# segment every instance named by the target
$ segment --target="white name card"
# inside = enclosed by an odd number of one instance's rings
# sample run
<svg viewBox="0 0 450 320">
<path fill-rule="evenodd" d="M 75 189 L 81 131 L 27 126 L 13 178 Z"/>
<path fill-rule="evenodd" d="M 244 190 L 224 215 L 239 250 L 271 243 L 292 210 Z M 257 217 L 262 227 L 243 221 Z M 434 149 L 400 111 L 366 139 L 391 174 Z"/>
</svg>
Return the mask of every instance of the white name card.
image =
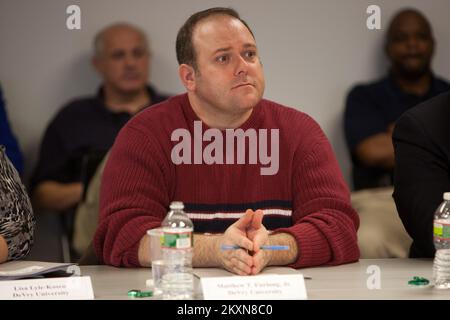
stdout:
<svg viewBox="0 0 450 320">
<path fill-rule="evenodd" d="M 304 279 L 302 274 L 291 274 L 287 275 L 268 275 L 246 276 L 216 277 L 202 278 L 201 283 L 203 294 L 205 300 L 295 300 L 300 300 L 307 299 L 307 296 Z"/>
<path fill-rule="evenodd" d="M 6 281 L 0 281 L 0 300 L 82 300 L 93 299 L 94 297 L 90 276 L 78 277 L 74 276 L 72 277 L 52 278 Z"/>
</svg>

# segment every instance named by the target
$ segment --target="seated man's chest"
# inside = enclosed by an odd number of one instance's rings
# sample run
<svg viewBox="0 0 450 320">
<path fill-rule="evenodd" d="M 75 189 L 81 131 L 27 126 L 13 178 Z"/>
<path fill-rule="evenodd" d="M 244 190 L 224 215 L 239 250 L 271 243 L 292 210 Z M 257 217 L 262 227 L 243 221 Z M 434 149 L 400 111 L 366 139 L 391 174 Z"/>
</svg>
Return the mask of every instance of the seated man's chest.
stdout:
<svg viewBox="0 0 450 320">
<path fill-rule="evenodd" d="M 292 177 L 282 164 L 277 174 L 273 175 L 261 175 L 261 165 L 252 165 L 224 164 L 222 165 L 186 165 L 176 166 L 176 180 L 173 186 L 174 191 L 173 199 L 184 202 L 186 212 L 193 221 L 197 232 L 222 232 L 233 223 L 248 209 L 261 209 L 264 213 L 263 222 L 267 229 L 271 230 L 292 225 Z"/>
</svg>

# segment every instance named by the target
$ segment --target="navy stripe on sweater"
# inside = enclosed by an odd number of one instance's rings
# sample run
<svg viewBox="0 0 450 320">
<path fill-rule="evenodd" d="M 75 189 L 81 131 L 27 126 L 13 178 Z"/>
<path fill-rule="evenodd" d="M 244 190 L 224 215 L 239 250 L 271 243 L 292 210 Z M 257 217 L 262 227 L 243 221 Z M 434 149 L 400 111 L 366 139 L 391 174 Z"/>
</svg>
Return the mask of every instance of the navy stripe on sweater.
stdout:
<svg viewBox="0 0 450 320">
<path fill-rule="evenodd" d="M 237 219 L 223 219 L 201 220 L 193 220 L 195 233 L 223 233 L 228 227 L 234 223 Z M 267 230 L 273 230 L 279 228 L 286 228 L 292 226 L 292 221 L 290 217 L 268 216 L 263 217 L 263 224 Z"/>
<path fill-rule="evenodd" d="M 264 211 L 263 224 L 269 230 L 273 230 L 279 228 L 283 228 L 292 226 L 292 202 L 280 200 L 266 200 L 258 202 L 234 204 L 207 204 L 185 203 L 185 211 L 194 223 L 194 232 L 205 233 L 222 233 L 232 224 L 240 218 L 244 214 L 247 209 L 251 209 L 255 210 L 260 209 Z"/>
<path fill-rule="evenodd" d="M 227 204 L 211 204 L 189 203 L 184 203 L 186 213 L 187 212 L 244 212 L 248 209 L 254 209 L 252 210 L 273 208 L 288 209 L 290 210 L 292 207 L 292 202 L 283 200 L 267 200 L 263 201 L 249 203 Z"/>
</svg>

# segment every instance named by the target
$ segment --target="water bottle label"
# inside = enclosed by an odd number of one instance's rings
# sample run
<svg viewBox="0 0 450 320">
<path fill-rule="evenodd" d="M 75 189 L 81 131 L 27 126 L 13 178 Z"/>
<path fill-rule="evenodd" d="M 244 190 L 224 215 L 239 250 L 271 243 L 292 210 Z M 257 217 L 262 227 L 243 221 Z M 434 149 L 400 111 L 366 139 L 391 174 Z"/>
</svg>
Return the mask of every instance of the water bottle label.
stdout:
<svg viewBox="0 0 450 320">
<path fill-rule="evenodd" d="M 441 223 L 437 222 L 434 222 L 434 236 L 441 239 L 446 239 L 450 240 L 450 224 Z"/>
<path fill-rule="evenodd" d="M 179 233 L 166 233 L 168 232 L 164 233 L 162 246 L 166 248 L 182 249 L 186 249 L 191 248 L 191 232 Z"/>
</svg>

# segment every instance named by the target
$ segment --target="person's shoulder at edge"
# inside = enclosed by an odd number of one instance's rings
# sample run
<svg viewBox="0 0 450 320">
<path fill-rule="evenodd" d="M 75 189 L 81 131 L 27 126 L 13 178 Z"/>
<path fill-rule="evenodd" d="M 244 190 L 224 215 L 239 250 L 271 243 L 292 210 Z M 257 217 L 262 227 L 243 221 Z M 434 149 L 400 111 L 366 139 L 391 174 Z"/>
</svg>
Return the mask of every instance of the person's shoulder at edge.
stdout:
<svg viewBox="0 0 450 320">
<path fill-rule="evenodd" d="M 435 127 L 441 124 L 447 127 L 448 125 L 448 117 L 450 117 L 450 88 L 449 90 L 434 97 L 426 101 L 421 103 L 407 111 L 397 120 L 397 123 L 401 123 L 407 118 L 414 118 L 424 124 L 428 126 Z M 444 121 L 435 121 L 439 119 Z"/>
</svg>

